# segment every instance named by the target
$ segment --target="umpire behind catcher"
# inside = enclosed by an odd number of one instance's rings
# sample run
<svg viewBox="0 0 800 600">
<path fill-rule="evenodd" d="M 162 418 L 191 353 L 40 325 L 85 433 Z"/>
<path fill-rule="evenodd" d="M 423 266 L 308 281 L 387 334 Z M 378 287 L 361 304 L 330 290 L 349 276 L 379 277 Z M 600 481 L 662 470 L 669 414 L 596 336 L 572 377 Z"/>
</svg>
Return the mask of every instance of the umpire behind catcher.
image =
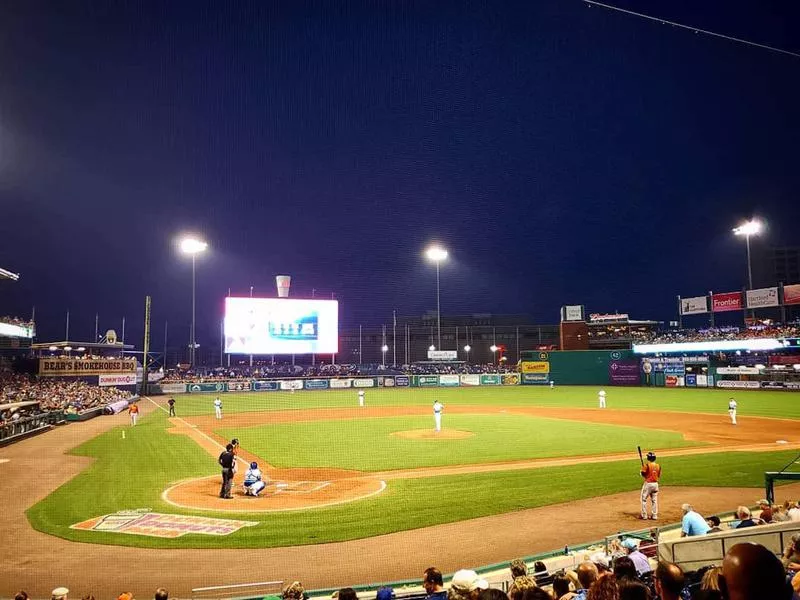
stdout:
<svg viewBox="0 0 800 600">
<path fill-rule="evenodd" d="M 231 494 L 233 481 L 235 456 L 232 444 L 228 444 L 225 451 L 219 455 L 218 462 L 222 468 L 222 485 L 220 491 L 220 498 L 229 499 L 233 499 Z"/>
</svg>

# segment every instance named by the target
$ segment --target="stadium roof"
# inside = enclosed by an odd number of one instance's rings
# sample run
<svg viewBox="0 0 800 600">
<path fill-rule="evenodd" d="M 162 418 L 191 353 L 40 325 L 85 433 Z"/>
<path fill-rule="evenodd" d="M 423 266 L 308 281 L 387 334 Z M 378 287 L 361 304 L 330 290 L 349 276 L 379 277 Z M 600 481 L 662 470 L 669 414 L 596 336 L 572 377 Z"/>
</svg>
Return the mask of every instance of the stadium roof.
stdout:
<svg viewBox="0 0 800 600">
<path fill-rule="evenodd" d="M 0 268 L 0 279 L 9 279 L 15 281 L 19 280 L 19 274 L 12 272 L 2 268 Z"/>
</svg>

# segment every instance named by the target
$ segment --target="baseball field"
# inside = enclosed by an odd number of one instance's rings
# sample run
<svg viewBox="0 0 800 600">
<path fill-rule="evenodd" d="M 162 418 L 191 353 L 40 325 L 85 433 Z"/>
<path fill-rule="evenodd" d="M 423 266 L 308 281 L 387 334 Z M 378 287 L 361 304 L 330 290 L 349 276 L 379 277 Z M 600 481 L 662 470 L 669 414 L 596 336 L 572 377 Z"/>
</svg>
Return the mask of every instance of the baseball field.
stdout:
<svg viewBox="0 0 800 600">
<path fill-rule="evenodd" d="M 733 427 L 726 412 L 730 391 L 638 388 L 608 388 L 608 409 L 597 409 L 595 387 L 545 388 L 521 387 L 377 389 L 366 391 L 366 407 L 359 407 L 356 390 L 223 394 L 223 419 L 214 418 L 213 394 L 176 396 L 177 417 L 168 417 L 165 397 L 143 398 L 139 425 L 131 427 L 125 414 L 67 426 L 78 442 L 82 427 L 106 429 L 69 448 L 68 455 L 84 459 L 75 475 L 52 490 L 40 486 L 26 513 L 29 524 L 39 532 L 65 540 L 77 551 L 95 557 L 84 543 L 155 549 L 289 549 L 298 560 L 309 544 L 333 548 L 349 540 L 360 540 L 359 549 L 402 535 L 444 534 L 441 551 L 459 541 L 457 532 L 468 526 L 476 543 L 491 519 L 519 519 L 552 506 L 562 515 L 581 514 L 592 522 L 576 530 L 571 519 L 541 521 L 511 550 L 497 545 L 475 552 L 462 549 L 462 556 L 485 563 L 512 558 L 506 553 L 529 554 L 558 539 L 568 544 L 595 538 L 599 532 L 638 527 L 639 447 L 656 452 L 664 469 L 661 499 L 663 521 L 677 520 L 682 501 L 706 502 L 703 512 L 731 510 L 739 503 L 751 504 L 762 495 L 763 471 L 781 469 L 800 452 L 800 403 L 796 394 L 781 392 L 738 392 L 739 424 Z M 242 444 L 233 500 L 219 499 L 220 474 L 216 461 L 222 445 L 235 436 Z M 243 495 L 241 481 L 250 461 L 257 461 L 269 483 L 262 498 Z M 433 432 L 432 401 L 444 403 L 443 431 Z M 332 569 L 339 561 L 353 565 L 353 556 L 338 558 L 329 553 Z M 247 577 L 228 574 L 211 580 L 241 581 Z M 15 446 L 37 443 L 60 432 L 52 432 Z"/>
</svg>

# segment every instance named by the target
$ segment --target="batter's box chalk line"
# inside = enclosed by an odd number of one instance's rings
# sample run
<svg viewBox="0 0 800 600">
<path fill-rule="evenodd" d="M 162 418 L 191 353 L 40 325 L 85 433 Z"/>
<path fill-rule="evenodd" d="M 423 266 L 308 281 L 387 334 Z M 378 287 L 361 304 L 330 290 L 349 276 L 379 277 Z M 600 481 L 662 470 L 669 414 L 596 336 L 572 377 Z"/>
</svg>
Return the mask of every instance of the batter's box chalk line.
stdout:
<svg viewBox="0 0 800 600">
<path fill-rule="evenodd" d="M 274 484 L 277 489 L 275 493 L 306 494 L 321 490 L 333 483 L 329 481 L 298 481 L 296 482 L 282 482 Z"/>
</svg>

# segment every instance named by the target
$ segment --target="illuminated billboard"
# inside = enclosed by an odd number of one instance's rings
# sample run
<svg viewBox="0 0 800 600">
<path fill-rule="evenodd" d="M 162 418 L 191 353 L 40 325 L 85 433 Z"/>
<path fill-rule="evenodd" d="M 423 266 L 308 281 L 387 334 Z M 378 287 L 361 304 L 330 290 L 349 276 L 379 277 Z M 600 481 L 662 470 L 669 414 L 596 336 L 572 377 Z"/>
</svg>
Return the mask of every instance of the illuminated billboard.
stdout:
<svg viewBox="0 0 800 600">
<path fill-rule="evenodd" d="M 276 299 L 228 297 L 226 301 L 224 322 L 225 352 L 235 354 L 333 354 L 338 352 L 338 302 L 333 300 Z"/>
</svg>

